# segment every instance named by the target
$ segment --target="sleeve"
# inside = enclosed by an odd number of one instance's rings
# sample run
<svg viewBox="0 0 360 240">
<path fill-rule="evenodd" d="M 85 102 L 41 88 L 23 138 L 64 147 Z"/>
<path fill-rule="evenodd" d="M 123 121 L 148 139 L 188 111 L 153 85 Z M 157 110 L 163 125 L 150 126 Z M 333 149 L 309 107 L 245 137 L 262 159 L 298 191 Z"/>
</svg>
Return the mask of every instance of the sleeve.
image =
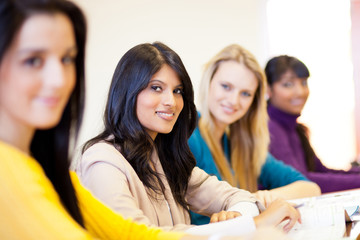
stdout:
<svg viewBox="0 0 360 240">
<path fill-rule="evenodd" d="M 258 181 L 264 188 L 269 190 L 287 185 L 294 182 L 303 180 L 304 182 L 309 180 L 302 174 L 291 166 L 287 165 L 280 161 L 275 159 L 269 152 L 266 159 L 266 160 L 261 170 L 260 176 Z"/>
<path fill-rule="evenodd" d="M 1 225 L 0 230 L 0 239 L 10 239 L 33 240 L 43 239 L 62 240 L 87 240 L 94 239 L 92 235 L 79 225 L 68 213 L 62 205 L 59 198 L 48 179 L 47 179 L 40 166 L 35 166 L 36 172 L 31 170 L 25 172 L 20 168 L 16 174 L 16 169 L 10 169 L 2 166 L 0 172 L 0 221 Z M 6 171 L 1 171 L 7 169 Z"/>
<path fill-rule="evenodd" d="M 253 208 L 257 208 L 257 202 L 254 196 L 250 192 L 233 187 L 225 181 L 220 181 L 214 176 L 210 176 L 201 169 L 195 167 L 192 173 L 189 183 L 187 194 L 186 196 L 189 204 L 191 205 L 190 210 L 203 215 L 210 216 L 211 214 L 219 212 L 223 210 L 227 210 L 231 207 L 237 203 L 242 202 L 248 202 L 252 203 Z M 246 212 L 242 212 L 242 214 L 247 214 Z"/>
<path fill-rule="evenodd" d="M 320 186 L 322 193 L 323 193 L 346 190 L 351 189 L 360 188 L 360 174 L 356 173 L 344 173 L 322 172 L 308 172 L 306 175 L 310 180 L 316 183 Z"/>
<path fill-rule="evenodd" d="M 152 239 L 178 239 L 184 234 L 180 233 L 167 233 L 155 228 L 148 228 L 143 225 L 139 225 L 134 223 L 129 220 L 124 220 L 121 216 L 114 213 L 92 197 L 89 193 L 84 190 L 79 195 L 79 183 L 72 173 L 71 175 L 74 185 L 75 191 L 78 197 L 79 207 L 84 219 L 85 229 L 74 220 L 63 206 L 57 193 L 41 167 L 35 160 L 16 153 L 8 151 L 4 152 L 0 145 L 0 159 L 2 159 L 2 166 L 0 170 L 0 221 L 1 225 L 0 232 L 0 239 L 10 239 L 33 240 L 46 239 L 61 240 L 120 239 L 140 239 L 141 237 Z"/>
<path fill-rule="evenodd" d="M 128 161 L 113 147 L 105 143 L 101 143 L 94 145 L 83 154 L 80 164 L 81 168 L 76 170 L 81 174 L 81 181 L 97 198 L 108 206 L 113 210 L 126 218 L 131 218 L 133 221 L 142 223 L 148 226 L 157 227 L 146 215 L 142 209 L 141 204 L 141 196 L 147 196 L 145 188 L 141 194 L 137 192 L 142 190 L 143 186 L 136 187 L 131 188 L 128 177 L 135 177 L 138 179 L 131 182 L 142 184 L 135 172 L 129 174 L 130 171 L 135 171 L 130 167 L 126 167 L 124 163 Z M 174 231 L 186 229 L 190 227 L 184 224 L 179 224 L 172 226 L 160 226 L 164 230 L 169 230 Z"/>
<path fill-rule="evenodd" d="M 311 181 L 317 183 L 320 187 L 322 193 L 337 191 L 345 190 L 349 189 L 360 188 L 360 174 L 351 172 L 345 173 L 340 171 L 327 169 L 321 162 L 317 157 L 316 160 L 316 168 L 322 172 L 310 172 L 306 170 L 301 172 Z M 296 163 L 296 157 L 291 150 L 291 147 L 288 141 L 286 141 L 286 135 L 275 123 L 269 122 L 269 130 L 271 126 L 271 131 L 277 133 L 277 138 L 271 138 L 270 151 L 274 156 L 289 164 Z M 275 147 L 277 146 L 283 146 L 281 147 Z M 298 169 L 300 168 L 294 166 Z"/>
<path fill-rule="evenodd" d="M 72 171 L 72 180 L 77 193 L 79 204 L 85 223 L 87 229 L 95 236 L 97 236 L 101 239 L 130 239 L 134 240 L 141 239 L 157 239 L 161 240 L 172 239 L 179 239 L 185 234 L 178 232 L 165 232 L 158 228 L 152 228 L 148 227 L 144 224 L 134 222 L 130 219 L 124 219 L 121 215 L 117 214 L 100 202 L 100 201 L 93 197 L 91 193 L 83 187 L 81 185 L 75 173 Z"/>
</svg>

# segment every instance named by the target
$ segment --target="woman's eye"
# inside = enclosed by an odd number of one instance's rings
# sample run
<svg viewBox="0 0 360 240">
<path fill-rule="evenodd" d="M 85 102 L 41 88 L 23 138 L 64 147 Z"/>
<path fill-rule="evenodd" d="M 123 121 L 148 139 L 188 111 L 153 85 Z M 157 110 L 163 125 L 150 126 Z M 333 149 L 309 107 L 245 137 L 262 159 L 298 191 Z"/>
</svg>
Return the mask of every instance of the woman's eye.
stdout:
<svg viewBox="0 0 360 240">
<path fill-rule="evenodd" d="M 241 95 L 246 97 L 250 97 L 252 95 L 248 92 L 242 92 Z"/>
<path fill-rule="evenodd" d="M 308 86 L 308 81 L 307 80 L 303 80 L 302 83 L 303 86 Z"/>
<path fill-rule="evenodd" d="M 162 90 L 160 86 L 151 86 L 151 90 L 152 89 L 157 92 L 160 92 Z"/>
<path fill-rule="evenodd" d="M 220 85 L 224 88 L 222 89 L 229 90 L 230 90 L 230 86 L 226 84 L 222 84 Z"/>
<path fill-rule="evenodd" d="M 179 94 L 183 94 L 183 89 L 177 88 L 179 89 L 175 89 L 174 92 L 174 93 Z"/>
<path fill-rule="evenodd" d="M 31 57 L 25 60 L 25 65 L 27 65 L 33 67 L 39 67 L 41 66 L 43 61 L 42 60 L 40 57 Z"/>
<path fill-rule="evenodd" d="M 75 62 L 75 57 L 71 56 L 66 56 L 62 58 L 62 62 L 65 64 L 71 64 Z"/>
<path fill-rule="evenodd" d="M 294 86 L 295 85 L 291 82 L 284 82 L 282 85 L 285 87 L 289 88 L 290 87 Z"/>
</svg>

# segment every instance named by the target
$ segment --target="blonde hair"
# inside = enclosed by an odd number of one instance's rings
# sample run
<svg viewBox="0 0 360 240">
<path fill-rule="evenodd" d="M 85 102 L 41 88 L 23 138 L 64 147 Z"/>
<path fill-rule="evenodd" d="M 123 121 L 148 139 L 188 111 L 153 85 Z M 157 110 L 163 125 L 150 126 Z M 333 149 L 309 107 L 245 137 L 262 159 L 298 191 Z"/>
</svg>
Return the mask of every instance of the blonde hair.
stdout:
<svg viewBox="0 0 360 240">
<path fill-rule="evenodd" d="M 201 105 L 200 110 L 202 115 L 199 124 L 199 128 L 202 135 L 209 147 L 216 164 L 224 180 L 235 186 L 252 191 L 257 191 L 257 179 L 267 156 L 269 141 L 269 133 L 267 123 L 268 119 L 265 96 L 266 86 L 266 78 L 263 70 L 253 55 L 248 51 L 237 44 L 233 44 L 226 47 L 211 59 L 205 66 L 200 85 L 200 92 L 199 96 Z M 240 119 L 227 127 L 226 134 L 229 136 L 231 149 L 231 166 L 234 171 L 233 176 L 229 163 L 226 158 L 223 150 L 216 141 L 212 133 L 215 129 L 214 117 L 210 112 L 208 104 L 210 82 L 219 67 L 221 63 L 227 61 L 235 61 L 244 65 L 255 74 L 258 84 L 254 99 L 247 113 Z"/>
</svg>

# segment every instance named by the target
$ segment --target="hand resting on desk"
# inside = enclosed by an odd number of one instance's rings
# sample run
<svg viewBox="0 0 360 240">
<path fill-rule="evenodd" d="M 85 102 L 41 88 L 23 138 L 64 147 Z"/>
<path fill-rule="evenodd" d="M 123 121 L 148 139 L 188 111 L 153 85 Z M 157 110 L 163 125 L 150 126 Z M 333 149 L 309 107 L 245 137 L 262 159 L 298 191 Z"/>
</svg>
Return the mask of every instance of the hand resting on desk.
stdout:
<svg viewBox="0 0 360 240">
<path fill-rule="evenodd" d="M 287 202 L 281 198 L 275 200 L 259 215 L 254 217 L 254 221 L 257 228 L 261 227 L 274 226 L 278 225 L 285 220 L 289 220 L 289 222 L 284 225 L 283 230 L 287 232 L 294 226 L 297 221 L 301 224 L 300 214 L 298 210 L 294 208 L 292 204 Z M 211 223 L 219 222 L 231 219 L 236 217 L 241 216 L 241 213 L 232 211 L 222 211 L 211 216 Z"/>
<path fill-rule="evenodd" d="M 282 229 L 286 232 L 290 231 L 297 221 L 301 224 L 301 217 L 299 211 L 296 209 L 289 203 L 282 199 L 277 199 L 271 203 L 268 208 L 259 215 L 253 218 L 257 227 L 272 226 L 276 226 L 285 220 L 289 220 L 289 221 Z"/>
</svg>

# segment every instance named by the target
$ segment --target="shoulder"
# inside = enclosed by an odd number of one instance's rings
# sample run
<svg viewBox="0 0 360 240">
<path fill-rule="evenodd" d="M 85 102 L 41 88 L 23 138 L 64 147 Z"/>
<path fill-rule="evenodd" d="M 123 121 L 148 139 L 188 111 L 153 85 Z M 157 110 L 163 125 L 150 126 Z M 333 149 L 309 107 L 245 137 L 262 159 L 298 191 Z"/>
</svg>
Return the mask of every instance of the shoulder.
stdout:
<svg viewBox="0 0 360 240">
<path fill-rule="evenodd" d="M 295 180 L 307 180 L 305 176 L 304 176 L 297 170 L 296 169 L 280 160 L 277 159 L 269 153 L 268 154 L 265 164 L 268 171 L 279 174 L 279 176 L 284 176 L 293 177 L 297 179 Z"/>
<path fill-rule="evenodd" d="M 272 169 L 287 168 L 287 165 L 286 165 L 281 161 L 275 158 L 272 154 L 268 153 L 264 164 L 263 167 L 263 168 L 268 169 Z"/>
<path fill-rule="evenodd" d="M 110 164 L 118 168 L 123 168 L 127 163 L 130 167 L 130 165 L 121 153 L 111 144 L 104 142 L 100 142 L 93 145 L 86 150 L 81 157 L 78 169 L 80 169 L 79 168 L 83 170 L 88 168 L 92 165 L 98 163 L 103 163 Z"/>
</svg>

